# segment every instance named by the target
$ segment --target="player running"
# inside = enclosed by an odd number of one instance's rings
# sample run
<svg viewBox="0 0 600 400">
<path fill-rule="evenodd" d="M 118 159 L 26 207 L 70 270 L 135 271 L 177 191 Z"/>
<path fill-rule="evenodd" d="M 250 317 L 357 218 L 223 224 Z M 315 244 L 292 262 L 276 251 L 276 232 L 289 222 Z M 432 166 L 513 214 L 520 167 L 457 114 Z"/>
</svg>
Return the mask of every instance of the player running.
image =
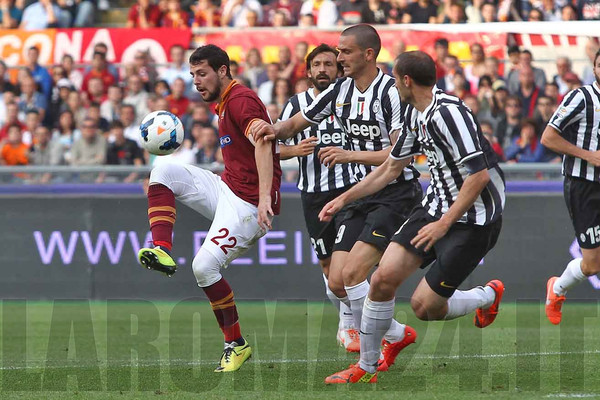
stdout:
<svg viewBox="0 0 600 400">
<path fill-rule="evenodd" d="M 322 270 L 327 296 L 339 311 L 340 322 L 337 336 L 340 343 L 350 352 L 359 352 L 360 348 L 358 331 L 354 326 L 353 316 L 349 307 L 338 299 L 328 286 L 328 279 L 331 256 L 341 214 L 329 222 L 319 221 L 318 214 L 324 205 L 345 191 L 356 182 L 352 164 L 337 164 L 330 169 L 319 161 L 318 154 L 320 150 L 330 147 L 347 148 L 345 135 L 336 118 L 332 115 L 316 125 L 312 125 L 288 140 L 280 148 L 281 160 L 298 157 L 299 164 L 298 188 L 301 192 L 301 197 L 305 220 L 310 239 Z M 321 44 L 308 54 L 306 60 L 307 75 L 313 87 L 290 98 L 283 110 L 279 121 L 286 121 L 311 104 L 318 95 L 332 84 L 342 72 L 342 67 L 337 61 L 338 51 L 325 44 Z"/>
<path fill-rule="evenodd" d="M 477 287 L 467 291 L 456 290 L 494 246 L 500 233 L 505 196 L 504 180 L 495 155 L 470 110 L 456 96 L 451 96 L 436 88 L 436 69 L 434 60 L 425 53 L 419 51 L 400 54 L 393 69 L 397 90 L 407 106 L 403 131 L 385 163 L 361 182 L 324 207 L 319 216 L 326 221 L 346 204 L 384 189 L 411 161 L 413 156 L 424 153 L 427 157 L 431 179 L 430 185 L 421 206 L 415 207 L 406 222 L 396 231 L 371 280 L 371 286 L 364 308 L 361 329 L 361 350 L 359 363 L 326 378 L 325 383 L 372 383 L 377 381 L 379 344 L 393 319 L 396 289 L 421 266 L 430 268 L 412 295 L 411 305 L 417 317 L 423 320 L 450 320 L 476 311 L 475 325 L 483 329 L 495 320 L 504 289 L 502 282 L 493 279 L 484 287 Z"/>
<path fill-rule="evenodd" d="M 331 168 L 339 164 L 356 163 L 355 178 L 360 181 L 373 171 L 388 158 L 391 147 L 391 138 L 401 128 L 401 102 L 392 77 L 386 75 L 376 67 L 376 59 L 381 47 L 380 37 L 375 29 L 369 25 L 361 24 L 346 28 L 341 34 L 338 46 L 338 60 L 343 66 L 344 76 L 324 91 L 307 107 L 289 119 L 272 125 L 261 121 L 253 126 L 255 140 L 288 139 L 312 125 L 317 125 L 331 116 L 339 120 L 350 146 L 350 150 L 332 146 L 320 149 L 319 156 L 321 163 Z M 328 280 L 331 291 L 352 310 L 355 326 L 360 326 L 364 300 L 369 292 L 368 274 L 379 261 L 393 234 L 404 222 L 412 209 L 422 199 L 422 189 L 417 179 L 418 173 L 412 166 L 406 165 L 386 187 L 379 192 L 348 205 L 348 210 L 342 219 L 334 244 Z M 393 364 L 396 357 L 403 348 L 416 340 L 416 333 L 413 328 L 401 324 L 394 320 L 384 340 L 382 370 Z"/>
<path fill-rule="evenodd" d="M 225 347 L 216 372 L 228 372 L 237 370 L 251 355 L 251 348 L 242 336 L 238 319 L 238 314 L 232 289 L 220 273 L 220 268 L 226 268 L 230 262 L 241 255 L 270 229 L 273 215 L 279 214 L 281 169 L 275 143 L 259 142 L 254 145 L 248 134 L 250 127 L 258 121 L 270 121 L 264 106 L 255 93 L 232 79 L 229 58 L 225 51 L 214 45 L 206 45 L 195 50 L 189 59 L 191 73 L 196 88 L 205 102 L 218 102 L 216 110 L 219 120 L 219 134 L 225 169 L 221 176 L 191 165 L 166 164 L 152 169 L 148 194 L 148 213 L 154 248 L 144 248 L 139 251 L 138 258 L 143 265 L 171 276 L 176 270 L 176 265 L 170 254 L 172 247 L 172 232 L 176 217 L 175 198 L 212 221 L 206 239 L 192 262 L 192 268 L 198 284 L 206 293 L 216 318 L 225 338 Z"/>
<path fill-rule="evenodd" d="M 567 291 L 592 275 L 600 273 L 600 143 L 599 139 L 600 127 L 600 51 L 595 54 L 593 66 L 595 81 L 590 85 L 586 85 L 567 94 L 546 127 L 542 137 L 542 144 L 555 152 L 563 154 L 564 196 L 582 254 L 582 258 L 576 258 L 570 261 L 560 277 L 553 276 L 548 280 L 545 311 L 548 318 L 552 324 L 560 324 L 562 316 L 562 305 Z"/>
</svg>

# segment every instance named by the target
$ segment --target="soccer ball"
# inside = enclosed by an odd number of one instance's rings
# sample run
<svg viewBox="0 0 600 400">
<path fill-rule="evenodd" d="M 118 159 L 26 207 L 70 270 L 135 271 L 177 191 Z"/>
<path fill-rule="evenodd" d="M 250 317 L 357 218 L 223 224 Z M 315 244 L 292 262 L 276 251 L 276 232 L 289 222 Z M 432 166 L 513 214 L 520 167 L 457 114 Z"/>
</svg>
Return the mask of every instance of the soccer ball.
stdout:
<svg viewBox="0 0 600 400">
<path fill-rule="evenodd" d="M 160 110 L 147 114 L 140 125 L 140 134 L 142 138 L 142 146 L 150 153 L 156 155 L 165 155 L 173 153 L 176 149 L 180 147 L 184 139 L 184 128 L 179 118 L 175 115 L 167 111 Z"/>
</svg>

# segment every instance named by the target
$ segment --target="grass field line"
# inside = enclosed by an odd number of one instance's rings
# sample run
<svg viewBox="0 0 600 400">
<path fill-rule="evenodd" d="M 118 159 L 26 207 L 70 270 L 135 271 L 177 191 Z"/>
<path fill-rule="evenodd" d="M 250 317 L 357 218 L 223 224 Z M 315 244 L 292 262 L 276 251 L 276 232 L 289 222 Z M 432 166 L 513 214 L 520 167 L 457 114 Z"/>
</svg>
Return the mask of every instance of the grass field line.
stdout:
<svg viewBox="0 0 600 400">
<path fill-rule="evenodd" d="M 200 360 L 173 359 L 169 360 L 134 361 L 122 360 L 112 360 L 108 362 L 100 359 L 98 363 L 78 363 L 74 360 L 68 364 L 54 364 L 44 365 L 44 360 L 28 360 L 29 363 L 38 365 L 4 365 L 0 366 L 0 370 L 19 370 L 42 369 L 48 368 L 53 369 L 76 368 L 107 367 L 115 368 L 124 367 L 142 367 L 175 366 L 181 367 L 192 366 L 209 366 L 216 365 L 219 360 Z M 492 354 L 443 355 L 436 355 L 416 354 L 410 359 L 427 360 L 468 359 L 511 358 L 522 357 L 584 355 L 600 354 L 600 350 L 588 350 L 590 351 L 543 352 L 506 353 Z M 251 363 L 260 364 L 315 364 L 319 362 L 344 362 L 353 361 L 346 358 L 306 359 L 261 359 L 253 358 Z"/>
</svg>

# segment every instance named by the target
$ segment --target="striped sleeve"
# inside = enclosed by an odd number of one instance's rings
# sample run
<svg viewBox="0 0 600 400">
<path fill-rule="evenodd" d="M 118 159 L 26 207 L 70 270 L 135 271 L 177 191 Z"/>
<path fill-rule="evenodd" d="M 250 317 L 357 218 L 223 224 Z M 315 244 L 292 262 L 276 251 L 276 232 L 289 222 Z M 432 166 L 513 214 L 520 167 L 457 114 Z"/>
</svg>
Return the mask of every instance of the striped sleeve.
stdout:
<svg viewBox="0 0 600 400">
<path fill-rule="evenodd" d="M 477 124 L 470 111 L 463 104 L 444 104 L 435 112 L 432 118 L 432 122 L 436 125 L 438 132 L 442 135 L 444 140 L 452 150 L 455 162 L 462 164 L 479 156 L 483 156 L 483 153 L 478 135 L 478 129 Z"/>
<path fill-rule="evenodd" d="M 299 109 L 293 105 L 299 103 L 292 101 L 298 96 L 294 96 L 290 98 L 284 106 L 282 111 L 279 117 L 278 122 L 287 120 L 297 113 Z M 287 145 L 294 145 L 294 137 L 288 139 L 283 142 Z"/>
<path fill-rule="evenodd" d="M 401 124 L 401 133 L 398 139 L 394 145 L 390 154 L 390 157 L 397 160 L 404 159 L 422 153 L 421 146 L 417 139 L 418 122 L 415 110 L 412 106 L 408 106 Z"/>
<path fill-rule="evenodd" d="M 389 99 L 391 110 L 391 129 L 388 130 L 391 132 L 398 130 L 402 128 L 402 109 L 400 97 L 396 88 L 393 84 L 388 91 L 386 98 Z"/>
<path fill-rule="evenodd" d="M 562 133 L 568 126 L 580 120 L 584 115 L 583 110 L 585 107 L 585 97 L 581 89 L 576 89 L 566 95 L 562 102 L 551 118 L 548 124 L 549 125 Z"/>
<path fill-rule="evenodd" d="M 303 117 L 308 121 L 314 124 L 317 124 L 324 120 L 335 112 L 334 106 L 337 95 L 339 91 L 340 84 L 339 81 L 334 84 L 330 85 L 325 91 L 321 92 L 317 98 L 309 105 L 301 111 Z"/>
</svg>

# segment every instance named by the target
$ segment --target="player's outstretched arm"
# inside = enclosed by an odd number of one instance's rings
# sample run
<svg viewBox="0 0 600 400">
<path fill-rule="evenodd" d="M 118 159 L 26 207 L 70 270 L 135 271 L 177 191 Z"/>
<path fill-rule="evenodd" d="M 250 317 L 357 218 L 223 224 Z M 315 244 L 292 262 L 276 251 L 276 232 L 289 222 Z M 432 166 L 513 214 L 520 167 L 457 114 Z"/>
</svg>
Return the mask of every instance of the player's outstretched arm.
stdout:
<svg viewBox="0 0 600 400">
<path fill-rule="evenodd" d="M 261 140 L 273 140 L 278 139 L 283 140 L 287 140 L 308 127 L 311 123 L 304 118 L 301 113 L 297 113 L 292 117 L 284 121 L 280 121 L 272 125 L 265 121 L 258 121 L 253 124 L 250 131 L 256 143 Z"/>
<path fill-rule="evenodd" d="M 437 221 L 428 224 L 421 228 L 416 236 L 411 240 L 411 244 L 417 248 L 424 247 L 424 251 L 429 251 L 434 244 L 445 235 L 452 225 L 460 219 L 474 203 L 489 181 L 490 177 L 487 169 L 483 169 L 468 176 L 465 180 L 459 192 L 456 200 L 446 213 Z"/>
<path fill-rule="evenodd" d="M 571 143 L 563 138 L 558 130 L 549 125 L 545 128 L 540 142 L 546 147 L 558 153 L 573 156 L 584 160 L 591 163 L 596 166 L 600 166 L 600 151 L 591 151 L 585 150 Z"/>
<path fill-rule="evenodd" d="M 255 143 L 255 157 L 259 179 L 259 194 L 258 217 L 258 223 L 261 228 L 268 230 L 272 228 L 271 221 L 274 214 L 271 205 L 271 194 L 273 174 L 273 162 L 272 145 L 271 141 L 261 140 Z"/>
<path fill-rule="evenodd" d="M 379 191 L 400 175 L 404 168 L 410 164 L 412 157 L 399 160 L 394 159 L 390 157 L 377 169 L 369 174 L 366 178 L 344 193 L 325 205 L 319 214 L 320 221 L 330 221 L 334 215 L 342 209 L 346 204 Z"/>
</svg>

